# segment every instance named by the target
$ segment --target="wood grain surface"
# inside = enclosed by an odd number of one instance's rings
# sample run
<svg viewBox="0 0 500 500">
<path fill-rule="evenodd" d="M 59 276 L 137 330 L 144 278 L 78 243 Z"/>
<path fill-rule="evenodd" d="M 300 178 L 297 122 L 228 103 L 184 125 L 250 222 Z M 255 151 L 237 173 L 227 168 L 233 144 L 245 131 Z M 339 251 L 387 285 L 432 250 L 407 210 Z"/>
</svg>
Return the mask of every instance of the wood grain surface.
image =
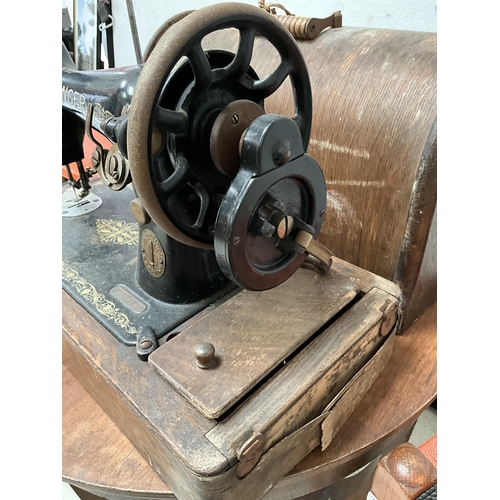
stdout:
<svg viewBox="0 0 500 500">
<path fill-rule="evenodd" d="M 419 321 L 412 326 L 407 335 L 400 336 L 396 338 L 391 358 L 381 375 L 369 390 L 361 405 L 355 410 L 337 438 L 323 454 L 317 449 L 305 459 L 308 467 L 316 467 L 334 458 L 340 462 L 368 452 L 370 445 L 364 440 L 369 436 L 372 447 L 392 433 L 408 424 L 426 408 L 430 405 L 437 395 L 437 304 L 434 304 Z M 301 471 L 294 469 L 290 474 Z"/>
<path fill-rule="evenodd" d="M 117 341 L 103 326 L 87 313 L 67 294 L 63 291 L 63 360 L 78 376 L 79 380 L 121 428 L 137 438 L 137 444 L 146 456 L 151 455 L 153 459 L 179 470 L 179 476 L 189 475 L 182 465 L 188 463 L 195 469 L 199 468 L 208 474 L 227 469 L 227 459 L 202 436 L 216 423 L 204 417 L 181 396 L 160 378 L 152 366 L 145 362 L 139 362 L 134 350 Z M 172 439 L 176 444 L 169 450 L 159 450 L 153 443 L 159 439 L 166 442 Z M 150 425 L 144 425 L 146 420 Z"/>
<path fill-rule="evenodd" d="M 359 287 L 358 281 L 346 275 L 333 271 L 326 277 L 315 272 L 300 269 L 296 274 L 273 290 L 261 292 L 243 291 L 222 304 L 196 324 L 185 329 L 177 328 L 179 335 L 152 353 L 148 360 L 167 381 L 205 414 L 212 418 L 218 418 L 233 406 L 259 382 L 281 363 L 307 339 L 356 297 Z M 197 366 L 193 353 L 195 346 L 206 341 L 215 346 L 216 363 L 213 368 L 203 371 Z"/>
<path fill-rule="evenodd" d="M 266 497 L 266 500 L 280 500 L 286 498 L 294 498 L 328 485 L 348 475 L 380 454 L 384 455 L 408 439 L 411 427 L 419 415 L 435 398 L 437 393 L 436 374 L 436 323 L 437 305 L 435 304 L 410 329 L 405 335 L 396 337 L 392 355 L 387 366 L 355 410 L 334 441 L 323 453 L 319 446 L 291 470 Z M 144 458 L 130 443 L 111 420 L 63 365 L 63 447 L 62 452 L 63 480 L 81 487 L 110 500 L 133 498 L 142 499 L 175 498 L 170 489 L 159 477 Z"/>
<path fill-rule="evenodd" d="M 250 429 L 258 430 L 266 436 L 266 449 L 271 447 L 285 435 L 307 423 L 314 411 L 318 413 L 324 409 L 331 400 L 367 362 L 383 341 L 379 334 L 383 315 L 380 309 L 384 310 L 388 303 L 395 303 L 396 299 L 377 289 L 373 289 L 361 301 L 357 303 L 323 332 L 296 357 L 288 363 L 264 386 L 257 391 L 254 396 L 246 401 L 226 419 L 221 421 L 205 435 L 228 459 L 231 464 L 236 460 L 236 450 L 251 436 L 247 434 Z"/>
<path fill-rule="evenodd" d="M 304 296 L 304 300 L 295 303 L 294 317 L 304 316 L 315 320 L 317 329 L 325 324 L 326 318 L 338 310 L 339 305 L 332 301 L 338 283 L 344 305 L 353 299 L 358 288 L 363 292 L 352 309 L 332 319 L 332 328 L 339 320 L 344 332 L 338 339 L 344 339 L 344 349 L 326 348 L 333 356 L 325 356 L 320 340 L 329 333 L 327 329 L 306 348 L 301 350 L 287 365 L 262 386 L 262 395 L 252 395 L 247 401 L 255 419 L 244 418 L 241 426 L 231 414 L 225 421 L 228 425 L 226 435 L 236 438 L 220 445 L 207 439 L 208 432 L 217 422 L 203 416 L 153 370 L 150 364 L 138 360 L 134 351 L 122 345 L 67 295 L 63 292 L 63 345 L 64 361 L 73 373 L 164 480 L 169 481 L 180 500 L 195 498 L 230 500 L 237 491 L 242 500 L 259 498 L 277 482 L 285 472 L 280 466 L 264 471 L 259 467 L 261 476 L 241 472 L 242 459 L 235 461 L 241 446 L 251 435 L 253 426 L 265 432 L 264 456 L 272 457 L 277 463 L 293 465 L 303 458 L 303 447 L 297 445 L 302 432 L 316 433 L 320 442 L 320 426 L 306 429 L 305 424 L 318 415 L 329 401 L 368 359 L 379 342 L 368 339 L 383 339 L 379 334 L 387 320 L 386 309 L 394 310 L 398 300 L 392 293 L 395 285 L 378 277 L 364 282 L 372 287 L 367 294 L 356 278 L 360 270 L 346 263 L 340 272 L 335 268 L 325 275 L 319 275 L 316 269 L 302 268 L 282 286 L 290 293 L 283 293 L 279 287 L 265 293 L 266 302 L 272 305 L 272 313 L 279 317 L 282 312 L 288 314 L 291 295 Z M 194 317 L 186 323 L 204 328 L 211 318 L 210 311 L 203 311 L 198 319 Z M 276 383 L 282 371 L 289 373 L 300 376 L 285 392 L 285 383 Z M 287 443 L 293 447 L 290 451 L 280 441 L 291 433 L 295 433 L 295 441 Z M 222 301 L 220 307 L 228 306 L 237 296 Z M 391 293 L 374 288 L 373 283 L 387 287 Z M 358 342 L 357 334 L 371 333 Z M 252 318 L 247 318 L 247 327 L 252 328 Z M 247 294 L 250 302 L 259 296 Z M 307 376 L 313 366 L 315 377 Z M 287 461 L 283 460 L 279 453 L 286 453 Z M 305 295 L 310 296 L 311 302 L 305 301 Z M 339 272 L 348 279 L 339 279 Z M 285 377 L 287 383 L 295 378 Z M 253 307 L 256 312 L 263 307 Z"/>
</svg>

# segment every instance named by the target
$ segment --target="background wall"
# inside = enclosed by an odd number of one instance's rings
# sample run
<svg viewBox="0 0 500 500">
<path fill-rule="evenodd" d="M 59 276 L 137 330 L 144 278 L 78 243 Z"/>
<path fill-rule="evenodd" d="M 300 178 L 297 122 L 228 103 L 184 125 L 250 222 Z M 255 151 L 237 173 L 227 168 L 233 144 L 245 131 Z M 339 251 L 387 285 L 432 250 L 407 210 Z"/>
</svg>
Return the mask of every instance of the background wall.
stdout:
<svg viewBox="0 0 500 500">
<path fill-rule="evenodd" d="M 411 1 L 391 0 L 338 0 L 334 1 L 324 0 L 280 0 L 282 4 L 291 12 L 296 15 L 312 17 L 327 17 L 337 10 L 342 12 L 344 26 L 350 26 L 369 27 L 421 31 L 437 32 L 437 9 L 436 0 L 415 0 Z M 184 2 L 149 0 L 134 0 L 134 6 L 142 52 L 156 30 L 165 20 L 182 11 L 198 9 L 217 2 L 204 0 L 188 0 Z M 136 60 L 126 5 L 126 0 L 111 0 L 114 20 L 115 38 L 115 61 L 117 67 L 135 64 Z M 257 0 L 239 0 L 257 7 Z"/>
</svg>

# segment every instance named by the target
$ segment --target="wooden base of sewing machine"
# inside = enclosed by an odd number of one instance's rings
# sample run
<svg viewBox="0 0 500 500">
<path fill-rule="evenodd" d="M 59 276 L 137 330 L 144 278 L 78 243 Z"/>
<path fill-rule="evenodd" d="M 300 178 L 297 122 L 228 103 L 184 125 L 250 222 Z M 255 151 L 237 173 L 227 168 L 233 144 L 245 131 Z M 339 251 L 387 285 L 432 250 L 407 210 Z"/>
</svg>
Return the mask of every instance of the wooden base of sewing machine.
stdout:
<svg viewBox="0 0 500 500">
<path fill-rule="evenodd" d="M 201 312 L 176 329 L 180 334 L 158 348 L 149 363 L 139 360 L 134 349 L 119 342 L 98 322 L 63 291 L 63 361 L 77 379 L 172 489 L 179 499 L 256 500 L 261 498 L 296 464 L 317 446 L 327 447 L 383 368 L 391 354 L 398 314 L 399 287 L 390 282 L 337 259 L 330 273 L 324 277 L 311 268 L 300 269 L 292 278 L 275 289 L 264 292 L 240 292 Z M 204 332 L 208 341 L 218 339 L 222 327 L 230 330 L 224 345 L 218 345 L 218 360 L 214 369 L 199 371 L 199 377 L 191 380 L 189 374 L 195 357 L 179 359 L 174 367 L 168 363 L 171 352 L 181 353 L 189 342 Z M 246 342 L 253 338 L 253 350 Z"/>
</svg>

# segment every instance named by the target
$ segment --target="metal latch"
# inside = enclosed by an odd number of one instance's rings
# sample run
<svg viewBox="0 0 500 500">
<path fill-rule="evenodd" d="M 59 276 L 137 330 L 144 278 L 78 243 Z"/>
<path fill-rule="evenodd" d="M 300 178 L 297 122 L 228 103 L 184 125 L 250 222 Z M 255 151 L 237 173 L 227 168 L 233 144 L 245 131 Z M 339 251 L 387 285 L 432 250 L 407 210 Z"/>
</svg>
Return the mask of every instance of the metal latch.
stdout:
<svg viewBox="0 0 500 500">
<path fill-rule="evenodd" d="M 331 268 L 333 261 L 333 253 L 326 247 L 313 238 L 312 234 L 304 230 L 299 230 L 295 238 L 294 243 L 295 243 L 304 249 L 304 251 L 316 258 L 319 261 L 316 266 L 323 272 L 327 272 Z"/>
</svg>

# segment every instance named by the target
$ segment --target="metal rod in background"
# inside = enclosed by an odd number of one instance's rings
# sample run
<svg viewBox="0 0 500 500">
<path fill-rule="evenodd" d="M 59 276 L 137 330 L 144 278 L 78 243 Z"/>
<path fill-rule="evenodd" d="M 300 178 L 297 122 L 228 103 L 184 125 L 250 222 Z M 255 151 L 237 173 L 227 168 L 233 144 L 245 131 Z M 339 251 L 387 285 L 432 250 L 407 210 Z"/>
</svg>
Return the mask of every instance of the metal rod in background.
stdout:
<svg viewBox="0 0 500 500">
<path fill-rule="evenodd" d="M 133 0 L 126 0 L 127 8 L 131 29 L 132 36 L 136 55 L 137 64 L 142 64 L 143 60 L 142 52 L 140 47 L 140 43 L 135 14 Z"/>
</svg>

